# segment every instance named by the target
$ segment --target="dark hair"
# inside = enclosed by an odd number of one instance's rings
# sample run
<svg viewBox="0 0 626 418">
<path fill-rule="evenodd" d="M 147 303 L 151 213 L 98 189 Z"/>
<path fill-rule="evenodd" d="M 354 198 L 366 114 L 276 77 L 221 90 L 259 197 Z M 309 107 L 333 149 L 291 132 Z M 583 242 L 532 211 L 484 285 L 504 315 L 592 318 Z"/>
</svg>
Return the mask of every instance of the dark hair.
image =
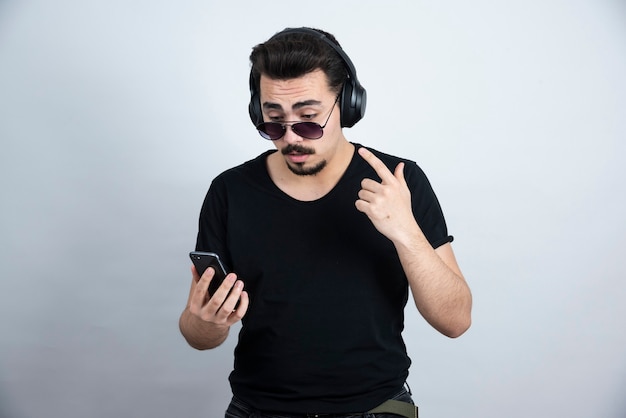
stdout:
<svg viewBox="0 0 626 418">
<path fill-rule="evenodd" d="M 283 80 L 297 78 L 319 69 L 325 72 L 330 89 L 339 95 L 342 87 L 348 76 L 343 59 L 335 50 L 322 39 L 307 33 L 294 32 L 283 34 L 279 32 L 267 41 L 254 47 L 250 56 L 251 67 L 251 76 L 258 92 L 261 74 L 273 79 Z M 333 35 L 318 29 L 308 28 L 322 34 L 336 45 L 340 46 Z"/>
</svg>

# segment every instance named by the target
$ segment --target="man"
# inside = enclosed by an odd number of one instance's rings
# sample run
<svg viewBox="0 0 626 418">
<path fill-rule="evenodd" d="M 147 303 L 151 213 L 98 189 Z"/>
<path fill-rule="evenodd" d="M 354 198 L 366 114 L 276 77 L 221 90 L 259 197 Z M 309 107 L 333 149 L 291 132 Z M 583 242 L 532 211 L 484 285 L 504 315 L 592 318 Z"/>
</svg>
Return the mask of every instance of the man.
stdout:
<svg viewBox="0 0 626 418">
<path fill-rule="evenodd" d="M 354 67 L 333 36 L 318 29 L 285 29 L 252 50 L 250 117 L 262 136 L 273 141 L 275 149 L 219 175 L 212 183 L 201 210 L 196 250 L 216 252 L 232 271 L 213 295 L 206 293 L 215 271 L 210 267 L 200 278 L 194 267 L 188 304 L 180 319 L 181 332 L 193 348 L 210 350 L 224 341 L 232 324 L 243 321 L 230 380 L 234 397 L 225 415 L 229 417 L 375 416 L 379 417 L 416 416 L 416 407 L 407 412 L 389 399 L 413 403 L 404 387 L 410 363 L 401 334 L 404 320 L 403 313 L 410 289 L 419 312 L 437 330 L 450 337 L 458 337 L 470 327 L 471 294 L 454 257 L 443 214 L 426 177 L 415 163 L 368 149 L 346 139 L 341 128 L 353 126 L 364 114 L 366 94 L 356 77 Z"/>
</svg>

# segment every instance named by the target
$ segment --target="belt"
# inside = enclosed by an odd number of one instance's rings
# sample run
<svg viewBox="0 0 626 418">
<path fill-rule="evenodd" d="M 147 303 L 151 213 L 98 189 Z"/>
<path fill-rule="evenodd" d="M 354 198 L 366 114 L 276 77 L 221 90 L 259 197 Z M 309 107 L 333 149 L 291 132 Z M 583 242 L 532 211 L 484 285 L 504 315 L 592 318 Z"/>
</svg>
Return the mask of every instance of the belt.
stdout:
<svg viewBox="0 0 626 418">
<path fill-rule="evenodd" d="M 378 406 L 371 410 L 367 411 L 367 413 L 378 413 L 393 414 L 407 418 L 418 418 L 418 407 L 411 403 L 391 399 L 384 402 Z M 345 414 L 341 415 L 329 414 L 307 414 L 306 418 L 328 418 L 345 416 L 350 415 L 359 415 L 357 414 Z"/>
<path fill-rule="evenodd" d="M 372 410 L 368 411 L 368 413 L 389 413 L 398 415 L 403 417 L 410 418 L 418 418 L 418 407 L 415 405 L 410 403 L 391 399 L 384 402 L 380 405 Z"/>
</svg>

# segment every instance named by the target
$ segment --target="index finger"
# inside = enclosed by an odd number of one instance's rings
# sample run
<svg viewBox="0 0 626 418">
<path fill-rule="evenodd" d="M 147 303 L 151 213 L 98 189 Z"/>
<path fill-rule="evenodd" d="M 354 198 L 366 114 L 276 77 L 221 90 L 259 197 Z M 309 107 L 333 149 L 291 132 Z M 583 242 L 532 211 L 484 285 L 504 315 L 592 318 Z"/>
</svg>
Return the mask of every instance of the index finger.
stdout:
<svg viewBox="0 0 626 418">
<path fill-rule="evenodd" d="M 361 156 L 375 171 L 379 176 L 383 182 L 388 182 L 395 178 L 393 174 L 385 164 L 377 157 L 370 151 L 364 147 L 358 148 L 358 152 Z"/>
</svg>

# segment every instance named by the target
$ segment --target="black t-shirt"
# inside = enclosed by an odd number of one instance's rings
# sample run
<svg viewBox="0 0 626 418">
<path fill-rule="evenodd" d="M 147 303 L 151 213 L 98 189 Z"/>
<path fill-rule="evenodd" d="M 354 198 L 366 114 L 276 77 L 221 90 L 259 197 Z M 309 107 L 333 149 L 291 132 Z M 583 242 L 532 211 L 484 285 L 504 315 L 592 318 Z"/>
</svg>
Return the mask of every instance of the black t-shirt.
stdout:
<svg viewBox="0 0 626 418">
<path fill-rule="evenodd" d="M 242 278 L 251 299 L 249 309 L 243 320 L 235 355 L 234 370 L 229 377 L 234 396 L 261 410 L 300 413 L 334 413 L 367 411 L 396 393 L 407 379 L 410 362 L 401 334 L 404 320 L 403 310 L 408 298 L 408 283 L 393 244 L 376 230 L 367 216 L 356 209 L 355 204 L 364 177 L 381 181 L 374 170 L 356 152 L 356 143 L 355 153 L 349 166 L 337 185 L 326 195 L 316 201 L 299 201 L 282 192 L 272 181 L 267 171 L 266 160 L 271 151 L 221 174 L 212 183 L 201 210 L 196 250 L 218 252 L 228 267 Z M 451 241 L 440 206 L 425 175 L 415 163 L 371 150 L 393 171 L 400 161 L 406 162 L 404 174 L 411 191 L 414 215 L 426 237 L 434 248 Z"/>
</svg>

